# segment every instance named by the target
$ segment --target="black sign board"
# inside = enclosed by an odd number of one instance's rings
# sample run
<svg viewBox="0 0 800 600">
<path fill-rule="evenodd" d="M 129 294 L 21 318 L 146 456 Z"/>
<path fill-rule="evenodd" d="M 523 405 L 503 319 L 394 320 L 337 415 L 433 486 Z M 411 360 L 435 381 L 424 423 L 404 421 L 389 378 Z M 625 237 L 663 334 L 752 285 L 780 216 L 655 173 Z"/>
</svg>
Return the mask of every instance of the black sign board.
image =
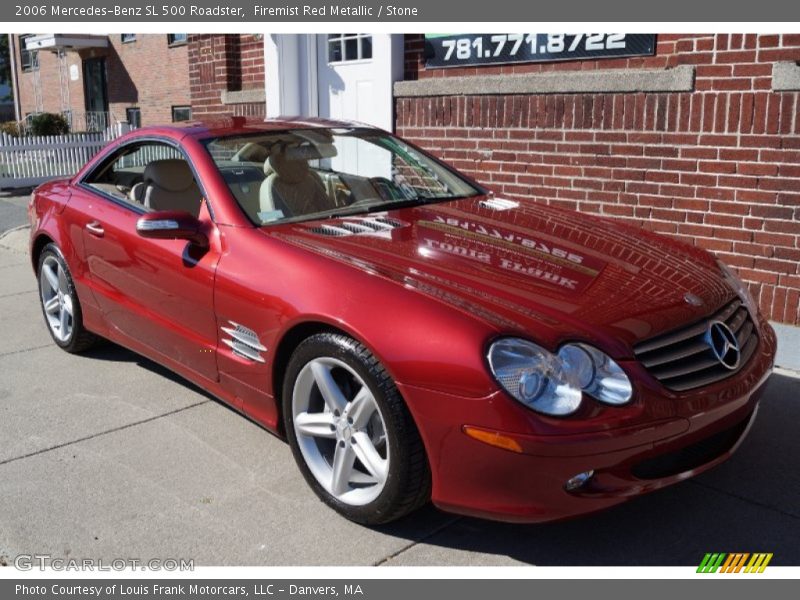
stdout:
<svg viewBox="0 0 800 600">
<path fill-rule="evenodd" d="M 533 33 L 506 34 L 425 34 L 425 55 L 427 67 L 451 67 L 490 64 L 505 64 L 521 62 L 543 62 L 654 55 L 656 40 L 655 34 L 639 34 L 597 33 L 593 34 Z"/>
</svg>

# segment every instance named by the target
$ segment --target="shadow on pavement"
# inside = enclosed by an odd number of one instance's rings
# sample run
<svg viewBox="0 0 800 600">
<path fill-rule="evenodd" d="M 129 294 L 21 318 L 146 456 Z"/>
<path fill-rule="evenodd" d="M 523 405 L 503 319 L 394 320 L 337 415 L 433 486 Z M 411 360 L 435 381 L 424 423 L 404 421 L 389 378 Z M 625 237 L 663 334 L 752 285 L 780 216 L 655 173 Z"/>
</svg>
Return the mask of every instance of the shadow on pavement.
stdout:
<svg viewBox="0 0 800 600">
<path fill-rule="evenodd" d="M 140 367 L 160 376 L 182 385 L 209 399 L 218 401 L 215 396 L 167 368 L 145 357 L 107 340 L 103 340 L 99 345 L 81 354 L 81 356 L 95 360 L 99 360 L 115 362 L 126 362 L 135 363 Z M 218 402 L 223 406 L 228 406 L 223 403 Z"/>
</svg>

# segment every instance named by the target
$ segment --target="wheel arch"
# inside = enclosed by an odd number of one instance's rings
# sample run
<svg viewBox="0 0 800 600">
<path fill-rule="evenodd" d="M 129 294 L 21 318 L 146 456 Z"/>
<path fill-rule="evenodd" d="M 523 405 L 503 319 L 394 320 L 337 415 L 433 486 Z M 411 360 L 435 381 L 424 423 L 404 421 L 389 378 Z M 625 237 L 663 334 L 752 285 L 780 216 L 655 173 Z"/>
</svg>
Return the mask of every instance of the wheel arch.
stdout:
<svg viewBox="0 0 800 600">
<path fill-rule="evenodd" d="M 278 342 L 272 367 L 274 376 L 273 382 L 279 414 L 280 433 L 288 441 L 306 479 L 322 500 L 341 513 L 343 509 L 330 501 L 330 497 L 319 492 L 321 480 L 310 472 L 307 459 L 300 458 L 303 453 L 298 444 L 295 432 L 286 432 L 284 420 L 282 395 L 287 367 L 295 350 L 306 340 L 315 335 L 322 334 L 346 336 L 357 344 L 357 356 L 364 357 L 365 351 L 372 355 L 372 360 L 363 364 L 368 374 L 382 371 L 375 382 L 384 391 L 388 385 L 393 388 L 385 398 L 386 405 L 400 427 L 392 430 L 400 436 L 402 448 L 409 448 L 405 461 L 400 457 L 400 466 L 396 471 L 394 490 L 388 500 L 384 497 L 375 515 L 361 516 L 357 513 L 343 512 L 347 518 L 368 524 L 389 522 L 418 508 L 430 500 L 432 477 L 428 451 L 411 408 L 400 390 L 394 386 L 395 379 L 381 358 L 357 333 L 323 320 L 310 319 L 294 324 L 288 328 Z M 358 505 L 345 505 L 351 511 L 361 507 Z M 377 501 L 384 496 L 382 490 L 380 495 L 370 501 Z"/>
<path fill-rule="evenodd" d="M 55 243 L 55 241 L 49 234 L 42 232 L 36 235 L 31 245 L 30 256 L 33 268 L 36 273 L 38 273 L 38 268 L 39 258 L 43 250 L 48 244 Z"/>
<path fill-rule="evenodd" d="M 276 344 L 270 374 L 275 405 L 278 412 L 279 434 L 284 435 L 283 426 L 282 397 L 286 368 L 295 349 L 306 339 L 316 334 L 323 333 L 340 334 L 351 338 L 366 348 L 381 364 L 393 381 L 398 382 L 397 376 L 383 355 L 359 333 L 342 322 L 333 323 L 320 316 L 309 315 L 306 319 L 294 323 L 288 327 L 278 340 Z"/>
<path fill-rule="evenodd" d="M 276 408 L 278 412 L 278 428 L 281 435 L 285 435 L 283 423 L 282 398 L 283 388 L 286 371 L 289 361 L 296 348 L 306 339 L 320 333 L 335 333 L 345 335 L 363 343 L 358 337 L 351 332 L 321 320 L 306 320 L 294 324 L 283 333 L 276 346 L 272 363 L 271 372 L 272 387 Z"/>
</svg>

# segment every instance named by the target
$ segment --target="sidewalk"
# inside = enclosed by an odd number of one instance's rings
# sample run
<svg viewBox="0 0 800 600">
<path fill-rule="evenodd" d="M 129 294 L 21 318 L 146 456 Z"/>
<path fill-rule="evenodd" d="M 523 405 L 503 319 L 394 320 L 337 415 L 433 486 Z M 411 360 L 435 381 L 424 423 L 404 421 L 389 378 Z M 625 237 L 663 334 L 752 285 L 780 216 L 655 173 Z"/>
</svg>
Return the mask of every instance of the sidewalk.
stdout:
<svg viewBox="0 0 800 600">
<path fill-rule="evenodd" d="M 20 225 L 5 231 L 0 231 L 0 249 L 8 253 L 9 255 L 28 256 L 28 245 L 30 233 L 30 227 L 26 225 Z"/>
</svg>

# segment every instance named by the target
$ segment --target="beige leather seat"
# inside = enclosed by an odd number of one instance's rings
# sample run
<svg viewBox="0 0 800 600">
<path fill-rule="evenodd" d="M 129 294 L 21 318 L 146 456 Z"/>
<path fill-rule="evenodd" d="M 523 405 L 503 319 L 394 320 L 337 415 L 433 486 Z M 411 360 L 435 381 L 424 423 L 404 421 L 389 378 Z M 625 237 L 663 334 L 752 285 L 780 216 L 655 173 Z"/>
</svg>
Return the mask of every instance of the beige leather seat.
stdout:
<svg viewBox="0 0 800 600">
<path fill-rule="evenodd" d="M 165 210 L 185 211 L 197 217 L 201 208 L 202 195 L 199 188 L 194 179 L 193 173 L 187 162 L 182 159 L 164 159 L 150 162 L 144 170 L 144 189 L 143 204 L 153 210 Z"/>
<path fill-rule="evenodd" d="M 335 207 L 331 202 L 321 178 L 309 167 L 308 160 L 302 157 L 290 158 L 284 150 L 273 152 L 267 160 L 264 167 L 266 178 L 261 184 L 260 193 L 260 212 L 267 213 L 277 210 L 290 212 L 285 217 L 298 216 L 328 210 Z"/>
<path fill-rule="evenodd" d="M 144 204 L 146 187 L 143 181 L 138 183 L 134 184 L 130 190 L 128 195 L 130 200 L 140 204 Z"/>
</svg>

